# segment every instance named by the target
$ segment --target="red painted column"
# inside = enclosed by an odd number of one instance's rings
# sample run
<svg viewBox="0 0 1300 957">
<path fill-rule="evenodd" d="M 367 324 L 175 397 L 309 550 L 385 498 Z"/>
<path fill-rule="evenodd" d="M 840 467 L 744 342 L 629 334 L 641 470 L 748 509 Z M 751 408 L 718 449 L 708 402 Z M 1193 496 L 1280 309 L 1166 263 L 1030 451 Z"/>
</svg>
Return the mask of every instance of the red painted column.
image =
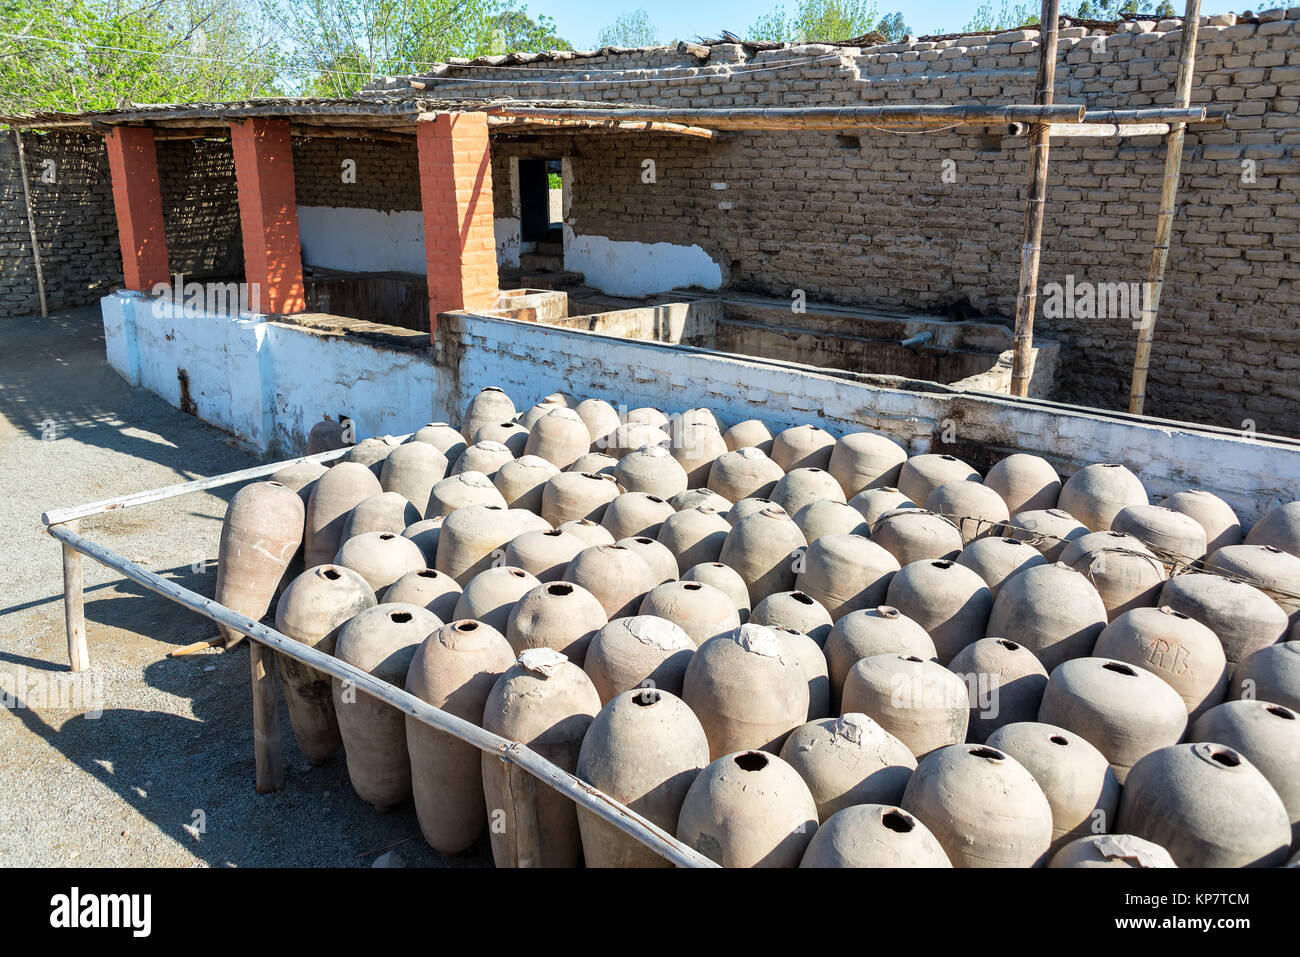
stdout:
<svg viewBox="0 0 1300 957">
<path fill-rule="evenodd" d="M 435 331 L 439 312 L 471 308 L 490 308 L 496 305 L 499 283 L 493 219 L 493 195 L 487 117 L 482 113 L 442 113 L 433 120 L 416 125 L 431 317 L 431 331 Z"/>
<path fill-rule="evenodd" d="M 170 281 L 168 252 L 166 242 L 153 128 L 115 126 L 107 133 L 106 140 L 123 265 L 124 287 L 133 290 L 149 290 L 157 283 Z"/>
<path fill-rule="evenodd" d="M 305 304 L 290 128 L 286 119 L 249 119 L 231 122 L 231 139 L 236 171 L 245 265 L 245 280 L 257 290 L 260 311 L 264 313 L 291 313 L 304 311 Z"/>
</svg>

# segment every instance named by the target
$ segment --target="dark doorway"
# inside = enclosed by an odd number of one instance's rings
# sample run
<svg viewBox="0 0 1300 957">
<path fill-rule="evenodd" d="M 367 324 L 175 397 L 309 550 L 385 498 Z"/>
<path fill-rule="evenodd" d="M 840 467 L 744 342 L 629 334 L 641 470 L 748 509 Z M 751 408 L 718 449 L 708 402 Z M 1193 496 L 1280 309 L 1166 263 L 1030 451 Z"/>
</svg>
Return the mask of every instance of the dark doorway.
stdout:
<svg viewBox="0 0 1300 957">
<path fill-rule="evenodd" d="M 520 191 L 521 239 L 525 242 L 559 241 L 562 225 L 560 221 L 562 205 L 560 185 L 561 160 L 557 159 L 521 159 L 519 163 Z"/>
</svg>

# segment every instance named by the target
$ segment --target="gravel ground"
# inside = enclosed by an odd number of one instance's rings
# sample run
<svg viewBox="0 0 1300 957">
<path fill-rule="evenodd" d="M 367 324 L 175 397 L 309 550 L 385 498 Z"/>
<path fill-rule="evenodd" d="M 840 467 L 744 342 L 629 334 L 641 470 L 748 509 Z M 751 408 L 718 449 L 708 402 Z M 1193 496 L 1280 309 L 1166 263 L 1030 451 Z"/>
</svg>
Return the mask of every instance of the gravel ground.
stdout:
<svg viewBox="0 0 1300 957">
<path fill-rule="evenodd" d="M 490 865 L 486 839 L 462 856 L 443 858 L 422 842 L 411 804 L 381 815 L 357 798 L 350 786 L 341 752 L 320 768 L 310 768 L 284 722 L 286 787 L 272 796 L 255 794 L 246 642 L 232 652 L 168 659 L 170 649 L 214 635 L 213 624 L 121 579 L 109 569 L 85 560 L 86 612 L 91 669 L 75 677 L 68 671 L 59 549 L 40 524 L 40 512 L 256 465 L 227 436 L 121 380 L 106 364 L 97 306 L 40 317 L 0 320 L 0 536 L 4 587 L 0 610 L 0 677 L 7 693 L 0 717 L 0 754 L 4 754 L 5 786 L 0 791 L 0 864 L 95 866 L 367 866 L 390 847 L 409 866 L 461 867 Z M 213 593 L 220 524 L 231 489 L 182 497 L 83 522 L 83 532 L 131 560 L 208 596 Z"/>
</svg>

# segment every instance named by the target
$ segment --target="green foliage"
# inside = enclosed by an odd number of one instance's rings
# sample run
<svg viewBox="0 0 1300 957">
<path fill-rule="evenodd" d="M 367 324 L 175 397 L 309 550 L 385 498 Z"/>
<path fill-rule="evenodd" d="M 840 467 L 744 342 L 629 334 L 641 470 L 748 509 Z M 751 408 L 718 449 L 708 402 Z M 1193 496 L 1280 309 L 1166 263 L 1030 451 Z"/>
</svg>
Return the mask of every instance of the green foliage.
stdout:
<svg viewBox="0 0 1300 957">
<path fill-rule="evenodd" d="M 1079 0 L 1076 6 L 1063 5 L 1062 14 L 1080 19 L 1117 20 L 1130 16 L 1146 15 L 1156 19 L 1178 16 L 1169 0 Z M 982 32 L 998 30 L 1009 30 L 1026 25 L 1037 25 L 1040 21 L 1040 9 L 1037 5 L 1024 4 L 1010 5 L 1006 0 L 1002 0 L 1001 7 L 995 11 L 991 1 L 978 8 L 970 21 L 960 29 L 964 32 Z"/>
<path fill-rule="evenodd" d="M 880 17 L 874 29 L 882 34 L 891 42 L 899 42 L 909 35 L 913 35 L 913 29 L 905 22 L 903 13 L 900 11 Z"/>
<path fill-rule="evenodd" d="M 779 6 L 771 12 L 759 18 L 749 29 L 747 38 L 754 40 L 791 42 L 843 41 L 867 34 L 879 28 L 876 6 L 869 0 L 798 0 L 794 13 L 788 16 L 784 6 Z M 895 14 L 899 19 L 901 26 L 901 14 Z"/>
<path fill-rule="evenodd" d="M 548 189 L 562 189 L 562 176 L 558 173 L 551 172 L 547 174 L 548 180 Z"/>
<path fill-rule="evenodd" d="M 638 9 L 620 15 L 613 23 L 602 28 L 597 35 L 597 46 L 602 47 L 625 47 L 630 48 L 654 46 L 658 44 L 658 32 L 652 23 L 648 13 L 643 9 Z"/>
</svg>

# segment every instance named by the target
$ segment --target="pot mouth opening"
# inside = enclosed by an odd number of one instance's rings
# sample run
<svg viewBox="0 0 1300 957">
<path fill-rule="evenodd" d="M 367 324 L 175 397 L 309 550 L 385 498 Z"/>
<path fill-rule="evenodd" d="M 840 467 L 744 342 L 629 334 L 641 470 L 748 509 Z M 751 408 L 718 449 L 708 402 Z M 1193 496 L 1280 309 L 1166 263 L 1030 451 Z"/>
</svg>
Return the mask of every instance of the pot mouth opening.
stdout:
<svg viewBox="0 0 1300 957">
<path fill-rule="evenodd" d="M 657 496 L 648 494 L 646 497 L 648 501 L 653 502 L 657 504 L 663 504 L 664 500 Z"/>
<path fill-rule="evenodd" d="M 400 624 L 409 623 L 413 617 L 410 612 L 400 611 L 390 613 L 389 617 L 392 622 Z"/>
<path fill-rule="evenodd" d="M 1117 662 L 1108 662 L 1102 666 L 1106 670 L 1130 677 L 1137 677 L 1136 673 L 1130 666 Z"/>
<path fill-rule="evenodd" d="M 1017 651 L 1022 647 L 1017 643 L 1011 640 L 1003 638 L 996 639 L 997 643 L 1009 651 Z"/>
<path fill-rule="evenodd" d="M 1212 751 L 1210 757 L 1212 760 L 1226 767 L 1233 768 L 1238 767 L 1241 763 L 1241 759 L 1235 752 L 1225 749 Z"/>
<path fill-rule="evenodd" d="M 882 605 L 877 607 L 876 611 L 883 617 L 888 618 L 896 618 L 901 617 L 901 612 L 894 606 Z"/>
<path fill-rule="evenodd" d="M 336 568 L 328 567 L 321 572 L 321 575 L 325 578 L 332 581 L 340 579 L 342 577 L 340 573 Z"/>
<path fill-rule="evenodd" d="M 902 660 L 914 663 L 922 663 L 923 659 L 919 658 L 918 656 L 912 655 L 905 656 L 899 656 L 900 660 Z"/>
<path fill-rule="evenodd" d="M 573 585 L 569 583 L 558 582 L 549 584 L 546 590 L 547 594 L 555 596 L 567 596 L 573 594 Z"/>
<path fill-rule="evenodd" d="M 645 537 L 638 537 L 633 539 L 636 543 L 644 545 L 653 544 L 655 540 Z"/>
<path fill-rule="evenodd" d="M 1287 720 L 1296 720 L 1296 714 L 1290 710 L 1280 705 L 1271 705 L 1266 709 L 1269 713 Z"/>
<path fill-rule="evenodd" d="M 939 457 L 945 461 L 956 461 L 956 457 L 952 455 L 948 454 L 943 454 Z"/>
<path fill-rule="evenodd" d="M 639 691 L 633 695 L 633 702 L 640 707 L 646 707 L 655 705 L 661 700 L 662 696 L 660 692 L 651 688 L 647 688 Z"/>
<path fill-rule="evenodd" d="M 811 605 L 815 602 L 810 596 L 800 591 L 795 591 L 790 593 L 792 600 L 805 605 Z"/>
<path fill-rule="evenodd" d="M 954 563 L 949 560 L 936 560 L 931 562 L 932 566 L 941 569 L 947 569 L 952 567 Z"/>
<path fill-rule="evenodd" d="M 394 539 L 396 536 L 392 533 L 381 533 L 379 537 L 380 540 L 387 541 Z"/>
<path fill-rule="evenodd" d="M 899 833 L 908 833 L 915 829 L 915 821 L 900 810 L 892 809 L 883 814 L 881 820 L 883 826 L 892 831 Z"/>
<path fill-rule="evenodd" d="M 990 747 L 974 747 L 967 752 L 973 756 L 992 761 L 1003 761 L 1006 757 L 1002 752 Z"/>
<path fill-rule="evenodd" d="M 564 534 L 563 530 L 557 529 L 545 530 L 547 531 L 542 532 L 543 535 L 551 537 L 557 537 Z"/>
<path fill-rule="evenodd" d="M 687 591 L 696 591 L 701 590 L 701 583 L 691 581 L 683 583 L 683 589 Z"/>
<path fill-rule="evenodd" d="M 454 624 L 454 630 L 460 633 L 467 633 L 475 631 L 479 628 L 479 622 L 475 620 L 462 620 Z"/>
<path fill-rule="evenodd" d="M 521 578 L 525 577 L 526 573 L 522 569 L 516 568 L 511 568 L 508 573 L 517 578 Z"/>
<path fill-rule="evenodd" d="M 1069 744 L 1069 740 L 1060 735 L 1054 734 L 1049 737 L 1049 741 L 1054 744 L 1061 746 L 1065 746 Z"/>
<path fill-rule="evenodd" d="M 769 761 L 768 756 L 762 752 L 758 751 L 749 751 L 738 755 L 734 758 L 734 762 L 741 770 L 748 771 L 758 771 L 763 769 L 768 765 Z"/>
<path fill-rule="evenodd" d="M 433 579 L 439 577 L 439 573 L 435 570 L 427 568 L 420 570 L 416 573 L 418 577 Z"/>
</svg>

